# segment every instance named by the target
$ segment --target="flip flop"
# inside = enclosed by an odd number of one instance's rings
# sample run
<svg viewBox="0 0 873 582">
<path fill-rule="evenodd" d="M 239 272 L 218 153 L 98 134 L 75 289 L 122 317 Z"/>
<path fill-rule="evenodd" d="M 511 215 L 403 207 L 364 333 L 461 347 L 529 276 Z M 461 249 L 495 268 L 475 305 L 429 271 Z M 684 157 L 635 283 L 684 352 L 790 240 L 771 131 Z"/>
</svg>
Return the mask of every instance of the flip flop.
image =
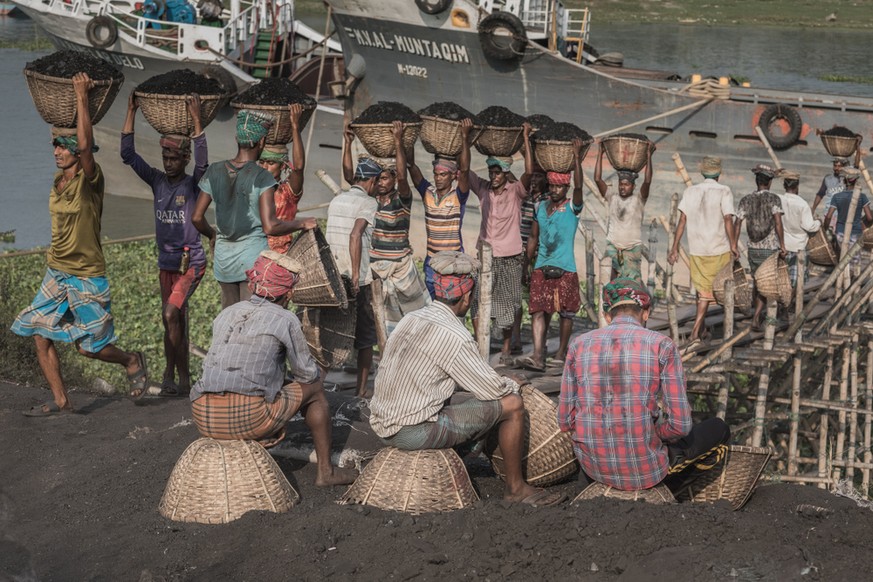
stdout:
<svg viewBox="0 0 873 582">
<path fill-rule="evenodd" d="M 46 417 L 67 414 L 74 412 L 74 408 L 60 408 L 53 400 L 40 405 L 31 407 L 28 411 L 23 412 L 24 416 L 31 417 Z"/>
<path fill-rule="evenodd" d="M 560 359 L 553 357 L 548 357 L 545 363 L 547 367 L 554 367 L 559 366 L 563 367 L 566 363 L 565 359 Z"/>
<path fill-rule="evenodd" d="M 127 378 L 130 386 L 129 395 L 135 402 L 141 399 L 148 393 L 149 382 L 148 378 L 147 363 L 143 351 L 135 352 L 141 369 L 133 374 L 128 374 Z"/>
<path fill-rule="evenodd" d="M 544 489 L 539 489 L 539 490 L 520 501 L 520 503 L 532 506 L 533 507 L 547 507 L 557 505 L 564 502 L 567 498 L 565 494 L 554 492 L 550 492 Z"/>
<path fill-rule="evenodd" d="M 531 370 L 540 372 L 545 371 L 546 367 L 544 364 L 538 364 L 532 357 L 528 356 L 529 357 L 521 358 L 520 362 L 523 368 Z"/>
<path fill-rule="evenodd" d="M 183 394 L 178 385 L 174 382 L 169 380 L 165 380 L 161 386 L 161 390 L 159 394 L 160 397 L 174 398 L 187 396 L 187 394 Z"/>
</svg>

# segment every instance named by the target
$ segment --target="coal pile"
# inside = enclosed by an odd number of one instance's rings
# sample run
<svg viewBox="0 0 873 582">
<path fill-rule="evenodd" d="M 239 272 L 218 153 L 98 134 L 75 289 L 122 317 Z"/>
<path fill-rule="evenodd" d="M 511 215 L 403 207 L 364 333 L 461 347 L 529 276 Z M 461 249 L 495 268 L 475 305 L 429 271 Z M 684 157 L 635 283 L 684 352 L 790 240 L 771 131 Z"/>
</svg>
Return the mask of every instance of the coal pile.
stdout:
<svg viewBox="0 0 873 582">
<path fill-rule="evenodd" d="M 301 90 L 294 82 L 286 78 L 266 78 L 243 92 L 235 101 L 242 104 L 274 106 L 283 106 L 298 103 L 308 107 L 315 107 L 316 103 L 314 99 Z"/>
<path fill-rule="evenodd" d="M 612 137 L 622 137 L 635 139 L 648 142 L 649 140 L 647 136 L 641 134 L 631 133 L 619 133 L 609 136 Z"/>
<path fill-rule="evenodd" d="M 855 138 L 857 134 L 845 127 L 841 126 L 836 126 L 826 131 L 822 132 L 822 135 L 829 136 L 838 137 Z"/>
<path fill-rule="evenodd" d="M 71 50 L 62 50 L 38 59 L 27 64 L 26 69 L 35 73 L 58 78 L 71 79 L 76 73 L 84 72 L 93 80 L 97 81 L 117 79 L 122 79 L 123 75 L 120 70 L 103 60 L 82 52 Z"/>
<path fill-rule="evenodd" d="M 364 110 L 353 122 L 355 124 L 389 124 L 395 121 L 400 121 L 404 123 L 418 123 L 422 121 L 419 115 L 408 107 L 400 103 L 381 101 Z"/>
<path fill-rule="evenodd" d="M 537 131 L 535 136 L 537 141 L 560 141 L 567 142 L 578 138 L 585 142 L 592 139 L 588 132 L 571 123 L 561 122 L 556 122 Z"/>
<path fill-rule="evenodd" d="M 487 126 L 510 128 L 514 128 L 521 127 L 526 120 L 523 116 L 519 115 L 504 107 L 500 106 L 491 106 L 481 111 L 477 116 L 479 121 L 482 125 Z"/>
<path fill-rule="evenodd" d="M 147 94 L 174 95 L 189 95 L 193 94 L 204 95 L 219 95 L 223 93 L 222 87 L 217 80 L 206 77 L 188 69 L 178 69 L 154 76 L 146 80 L 137 87 L 136 92 Z"/>
<path fill-rule="evenodd" d="M 479 124 L 476 116 L 458 104 L 451 102 L 439 102 L 430 105 L 419 111 L 419 115 L 434 117 L 447 120 L 458 121 L 465 119 L 471 119 L 474 125 Z"/>
<path fill-rule="evenodd" d="M 542 114 L 536 114 L 526 117 L 527 122 L 531 125 L 533 129 L 538 131 L 543 129 L 555 123 L 555 121 L 550 117 L 546 115 Z"/>
</svg>

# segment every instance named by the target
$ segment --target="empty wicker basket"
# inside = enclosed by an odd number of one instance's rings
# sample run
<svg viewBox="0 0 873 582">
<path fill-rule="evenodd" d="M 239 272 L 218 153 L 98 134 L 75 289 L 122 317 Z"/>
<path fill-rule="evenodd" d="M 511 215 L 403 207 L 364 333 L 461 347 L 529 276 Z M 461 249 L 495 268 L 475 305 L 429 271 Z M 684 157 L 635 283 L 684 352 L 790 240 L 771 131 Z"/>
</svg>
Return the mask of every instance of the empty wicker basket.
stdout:
<svg viewBox="0 0 873 582">
<path fill-rule="evenodd" d="M 835 135 L 827 135 L 823 133 L 820 136 L 823 144 L 826 150 L 831 156 L 840 157 L 850 157 L 855 153 L 858 143 L 855 137 L 850 137 Z"/>
<path fill-rule="evenodd" d="M 574 166 L 573 143 L 566 141 L 551 141 L 549 140 L 539 141 L 534 140 L 534 151 L 537 163 L 546 171 L 565 173 L 570 172 Z M 592 142 L 588 142 L 583 148 L 581 152 L 580 162 L 584 159 Z"/>
<path fill-rule="evenodd" d="M 734 510 L 739 510 L 750 498 L 760 477 L 770 458 L 772 451 L 766 448 L 731 445 L 728 450 L 728 455 L 722 470 L 713 470 L 705 472 L 689 485 L 677 492 L 677 499 L 698 502 L 714 502 L 725 498 L 730 502 Z"/>
<path fill-rule="evenodd" d="M 370 155 L 384 158 L 396 156 L 396 151 L 393 132 L 393 125 L 389 123 L 379 124 L 357 124 L 351 123 L 348 128 L 358 137 L 365 149 Z M 403 133 L 401 141 L 405 150 L 410 150 L 414 145 L 422 129 L 422 122 L 416 123 L 404 123 Z"/>
<path fill-rule="evenodd" d="M 293 137 L 290 112 L 287 105 L 267 105 L 247 104 L 235 101 L 230 104 L 234 109 L 239 110 L 244 109 L 272 114 L 277 120 L 265 138 L 268 145 L 282 145 L 290 143 Z M 299 121 L 299 130 L 302 132 L 312 116 L 315 106 L 314 104 L 304 104 L 304 108 Z"/>
<path fill-rule="evenodd" d="M 807 245 L 807 256 L 812 263 L 825 266 L 833 266 L 837 264 L 838 260 L 838 256 L 832 244 L 828 239 L 824 228 L 820 228 L 818 231 L 809 237 Z"/>
<path fill-rule="evenodd" d="M 873 225 L 864 229 L 862 237 L 863 245 L 866 250 L 873 250 Z"/>
<path fill-rule="evenodd" d="M 390 447 L 381 450 L 367 466 L 340 500 L 340 504 L 364 504 L 387 510 L 392 510 L 415 514 L 450 511 L 467 507 L 479 500 L 462 460 L 453 449 L 440 449 L 405 451 Z"/>
<path fill-rule="evenodd" d="M 488 156 L 511 156 L 520 150 L 523 144 L 523 127 L 508 127 L 486 126 L 482 128 L 475 145 L 476 149 L 482 154 Z"/>
<path fill-rule="evenodd" d="M 525 439 L 522 463 L 523 474 L 528 483 L 535 486 L 551 486 L 572 477 L 578 470 L 578 462 L 575 456 L 571 440 L 567 433 L 560 431 L 557 421 L 557 407 L 549 398 L 531 385 L 521 386 L 521 394 L 526 412 L 525 419 Z M 490 440 L 486 452 L 490 458 L 496 474 L 504 478 L 504 459 L 494 436 Z"/>
<path fill-rule="evenodd" d="M 36 109 L 44 121 L 56 127 L 71 128 L 76 126 L 76 96 L 72 79 L 48 76 L 25 69 L 24 72 L 29 90 Z M 124 79 L 120 77 L 112 80 L 93 80 L 94 88 L 89 91 L 89 111 L 92 124 L 97 124 L 109 110 L 120 89 Z"/>
<path fill-rule="evenodd" d="M 138 103 L 148 123 L 157 131 L 163 135 L 171 134 L 191 136 L 194 131 L 194 124 L 187 107 L 185 95 L 169 95 L 134 92 Z M 201 104 L 200 109 L 201 124 L 204 128 L 213 121 L 225 96 L 224 95 L 200 95 Z"/>
<path fill-rule="evenodd" d="M 638 172 L 645 166 L 648 156 L 648 152 L 651 142 L 624 135 L 617 135 L 607 137 L 601 142 L 608 159 L 615 170 Z"/>
<path fill-rule="evenodd" d="M 654 504 L 674 504 L 676 501 L 669 488 L 665 485 L 661 484 L 649 489 L 634 491 L 627 491 L 616 489 L 608 485 L 598 482 L 594 482 L 584 489 L 573 501 L 573 503 L 585 500 L 589 500 L 602 497 L 621 500 L 634 501 L 642 501 Z"/>
<path fill-rule="evenodd" d="M 356 311 L 353 301 L 347 309 L 335 307 L 309 308 L 303 308 L 299 315 L 304 335 L 312 355 L 321 366 L 331 369 L 339 367 L 351 359 L 354 348 L 356 317 Z"/>
<path fill-rule="evenodd" d="M 420 135 L 420 140 L 426 151 L 432 154 L 450 157 L 456 157 L 461 151 L 463 142 L 460 130 L 461 122 L 429 116 L 421 116 L 422 124 Z M 473 128 L 470 132 L 469 138 L 471 143 L 475 143 L 481 130 L 480 128 Z"/>
<path fill-rule="evenodd" d="M 716 300 L 719 305 L 724 305 L 725 299 L 725 282 L 733 276 L 734 284 L 734 306 L 738 309 L 746 309 L 752 306 L 752 289 L 742 265 L 737 261 L 727 265 L 716 275 L 713 281 L 713 294 Z"/>
<path fill-rule="evenodd" d="M 159 506 L 160 515 L 175 521 L 217 524 L 233 521 L 249 511 L 269 511 L 277 513 L 287 512 L 297 503 L 299 496 L 268 452 L 258 442 L 238 440 L 217 440 L 201 437 L 187 448 L 174 467 Z"/>
<path fill-rule="evenodd" d="M 328 244 L 319 227 L 304 231 L 296 237 L 285 254 L 299 261 L 305 267 L 299 274 L 299 279 L 292 291 L 292 300 L 295 304 L 313 307 L 348 307 L 348 296 L 337 266 Z"/>
<path fill-rule="evenodd" d="M 764 297 L 768 299 L 774 299 L 784 305 L 789 305 L 793 297 L 793 292 L 787 264 L 780 256 L 778 252 L 775 252 L 763 262 L 754 275 L 757 290 Z"/>
</svg>

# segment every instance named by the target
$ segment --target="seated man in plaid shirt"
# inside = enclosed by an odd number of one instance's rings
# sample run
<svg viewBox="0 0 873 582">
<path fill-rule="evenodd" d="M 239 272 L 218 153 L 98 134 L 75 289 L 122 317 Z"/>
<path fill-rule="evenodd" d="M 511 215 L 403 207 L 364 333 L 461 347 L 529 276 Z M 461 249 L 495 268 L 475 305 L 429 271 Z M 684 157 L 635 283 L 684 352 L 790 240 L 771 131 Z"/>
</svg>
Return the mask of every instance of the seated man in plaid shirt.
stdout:
<svg viewBox="0 0 873 582">
<path fill-rule="evenodd" d="M 645 287 L 634 279 L 618 278 L 603 287 L 603 307 L 609 325 L 576 338 L 570 345 L 562 383 L 558 415 L 561 430 L 570 433 L 577 457 L 587 478 L 621 490 L 639 490 L 651 488 L 664 482 L 675 492 L 704 470 L 716 467 L 724 456 L 731 432 L 723 420 L 716 418 L 707 420 L 693 427 L 681 360 L 677 347 L 669 337 L 645 329 L 651 298 Z"/>
</svg>

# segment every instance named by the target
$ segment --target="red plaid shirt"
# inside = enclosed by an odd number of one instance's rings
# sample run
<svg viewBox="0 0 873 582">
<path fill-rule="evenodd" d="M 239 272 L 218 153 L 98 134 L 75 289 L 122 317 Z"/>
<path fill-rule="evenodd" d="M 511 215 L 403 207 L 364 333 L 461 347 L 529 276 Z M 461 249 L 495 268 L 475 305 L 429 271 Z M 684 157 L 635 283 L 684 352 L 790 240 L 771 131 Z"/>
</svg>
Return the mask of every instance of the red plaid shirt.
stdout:
<svg viewBox="0 0 873 582">
<path fill-rule="evenodd" d="M 664 443 L 674 441 L 686 435 L 691 430 L 691 414 L 680 355 L 671 339 L 657 332 L 646 330 L 631 316 L 617 316 L 608 327 L 587 333 L 574 340 L 570 346 L 563 376 L 558 413 L 558 421 L 562 431 L 571 433 L 576 454 L 585 473 L 595 480 L 623 490 L 637 490 L 652 487 L 664 479 L 669 467 L 668 451 Z"/>
</svg>

